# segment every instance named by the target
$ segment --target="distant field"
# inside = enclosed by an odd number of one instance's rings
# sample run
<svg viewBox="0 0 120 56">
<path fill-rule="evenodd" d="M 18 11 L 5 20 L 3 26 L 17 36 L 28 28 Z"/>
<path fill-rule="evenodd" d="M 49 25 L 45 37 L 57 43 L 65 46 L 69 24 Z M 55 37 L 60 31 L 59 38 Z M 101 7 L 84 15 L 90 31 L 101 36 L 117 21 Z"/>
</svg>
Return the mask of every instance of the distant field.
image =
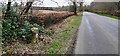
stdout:
<svg viewBox="0 0 120 56">
<path fill-rule="evenodd" d="M 39 15 L 42 14 L 50 14 L 55 13 L 53 14 L 57 13 L 61 14 L 66 13 L 72 13 L 74 12 L 62 11 L 58 11 L 46 10 L 33 10 L 33 14 Z"/>
</svg>

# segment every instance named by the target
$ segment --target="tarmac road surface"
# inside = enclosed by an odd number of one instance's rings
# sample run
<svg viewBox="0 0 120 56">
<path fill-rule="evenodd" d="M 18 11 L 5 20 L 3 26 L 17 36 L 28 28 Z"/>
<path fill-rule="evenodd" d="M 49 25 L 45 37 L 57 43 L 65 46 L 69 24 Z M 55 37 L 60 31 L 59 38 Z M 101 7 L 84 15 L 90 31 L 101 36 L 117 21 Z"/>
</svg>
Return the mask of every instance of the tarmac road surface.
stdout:
<svg viewBox="0 0 120 56">
<path fill-rule="evenodd" d="M 77 54 L 118 54 L 118 20 L 108 17 L 104 16 L 101 16 L 94 13 L 87 12 L 83 12 L 83 16 L 81 24 L 79 28 L 78 34 L 77 36 L 77 40 L 74 53 Z"/>
</svg>

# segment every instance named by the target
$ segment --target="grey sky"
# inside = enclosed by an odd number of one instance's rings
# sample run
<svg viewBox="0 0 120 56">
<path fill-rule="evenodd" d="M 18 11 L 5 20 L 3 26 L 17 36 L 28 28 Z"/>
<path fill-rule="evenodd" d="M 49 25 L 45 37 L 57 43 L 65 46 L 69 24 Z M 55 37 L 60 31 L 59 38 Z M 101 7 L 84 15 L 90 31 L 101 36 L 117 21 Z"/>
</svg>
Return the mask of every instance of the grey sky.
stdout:
<svg viewBox="0 0 120 56">
<path fill-rule="evenodd" d="M 37 6 L 52 7 L 58 7 L 58 5 L 54 2 L 53 2 L 50 0 L 44 0 L 44 3 L 41 5 L 40 6 L 38 2 L 34 2 L 34 5 Z M 67 4 L 71 1 L 70 0 L 53 0 L 57 2 L 58 2 L 59 6 L 66 6 L 70 4 Z M 9 0 L 0 0 L 0 2 L 7 2 Z M 93 0 L 84 0 L 87 1 L 85 4 L 89 4 L 87 3 L 92 1 Z M 14 0 L 17 1 L 19 4 L 21 0 Z M 23 0 L 23 2 L 26 2 L 28 0 Z M 81 0 L 75 0 L 78 1 L 83 1 Z M 13 0 L 11 0 L 11 1 L 12 1 Z M 13 1 L 13 3 L 14 3 L 14 2 Z"/>
<path fill-rule="evenodd" d="M 44 0 L 44 3 L 41 5 L 40 6 L 38 2 L 34 2 L 34 5 L 37 6 L 52 7 L 58 7 L 58 5 L 56 3 L 49 0 Z M 68 0 L 53 0 L 57 2 L 58 2 L 59 6 L 66 6 L 70 4 L 67 4 L 71 1 Z M 115 2 L 120 1 L 120 0 L 95 0 L 95 2 Z M 94 0 L 82 0 L 86 3 L 83 4 L 87 5 L 86 4 L 88 5 Z M 0 0 L 0 2 L 7 2 L 9 0 Z M 14 0 L 17 1 L 19 4 L 21 0 Z M 23 2 L 26 2 L 28 0 L 23 0 Z M 81 0 L 75 0 L 78 1 L 83 1 Z M 13 3 L 14 3 L 14 2 L 13 1 Z"/>
<path fill-rule="evenodd" d="M 120 1 L 120 0 L 94 0 L 94 2 L 116 2 Z"/>
</svg>

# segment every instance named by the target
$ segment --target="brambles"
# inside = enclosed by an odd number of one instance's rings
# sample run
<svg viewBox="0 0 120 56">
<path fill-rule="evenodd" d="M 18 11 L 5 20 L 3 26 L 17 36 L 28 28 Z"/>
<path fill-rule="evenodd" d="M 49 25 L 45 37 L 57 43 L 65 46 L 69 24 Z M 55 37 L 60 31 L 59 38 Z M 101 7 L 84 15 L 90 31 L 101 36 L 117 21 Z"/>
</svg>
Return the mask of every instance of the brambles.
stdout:
<svg viewBox="0 0 120 56">
<path fill-rule="evenodd" d="M 3 29 L 2 29 L 2 36 L 3 38 L 2 39 L 4 42 L 7 41 L 8 39 L 16 39 L 17 36 L 17 33 L 19 28 L 19 22 L 18 22 L 18 19 L 17 16 L 14 14 L 14 12 L 10 12 L 10 15 L 11 17 L 4 17 L 4 19 L 3 19 L 3 24 L 2 24 Z M 13 15 L 12 14 L 13 14 Z M 11 15 L 12 15 L 12 16 Z"/>
<path fill-rule="evenodd" d="M 10 15 L 9 16 L 11 17 L 4 17 L 3 22 L 3 27 L 2 31 L 3 35 L 2 34 L 3 38 L 3 42 L 5 42 L 11 40 L 18 40 L 19 39 L 23 41 L 27 41 L 27 43 L 30 43 L 32 39 L 32 33 L 31 28 L 35 27 L 38 28 L 39 33 L 38 34 L 40 35 L 44 33 L 45 31 L 44 32 L 44 27 L 52 25 L 59 22 L 68 17 L 74 14 L 75 13 L 69 12 L 63 12 L 49 11 L 45 12 L 47 13 L 40 14 L 37 16 L 38 15 L 34 16 L 28 17 L 27 21 L 25 16 L 25 18 L 22 18 L 25 20 L 20 20 L 20 15 L 17 13 L 13 11 L 10 11 Z M 52 30 L 47 33 L 45 34 L 51 35 L 55 32 Z M 31 20 L 28 20 L 29 19 Z"/>
<path fill-rule="evenodd" d="M 30 19 L 33 21 L 37 21 L 38 22 L 39 20 L 39 24 L 42 24 L 46 26 L 49 26 L 53 24 L 57 23 L 70 16 L 74 15 L 74 12 L 65 12 L 67 11 L 60 12 L 47 10 L 34 10 L 33 13 L 34 14 L 39 16 L 36 16 L 37 19 L 32 18 L 34 19 Z"/>
<path fill-rule="evenodd" d="M 72 15 L 74 15 L 74 13 L 70 12 L 54 12 L 56 11 L 52 12 L 54 11 L 48 13 L 44 13 L 37 15 L 38 14 L 30 15 L 32 14 L 25 15 L 27 14 L 23 15 L 19 15 L 17 12 L 11 11 L 10 10 L 9 17 L 3 17 L 3 22 L 2 37 L 3 41 L 2 39 L 4 46 L 3 44 L 3 48 L 7 48 L 7 46 L 10 46 L 8 45 L 15 47 L 14 44 L 18 43 L 21 44 L 23 43 L 24 46 L 24 44 L 26 45 L 33 44 L 35 43 L 36 45 L 41 44 L 43 45 L 51 43 L 54 39 L 52 36 L 55 34 L 55 30 L 53 29 L 52 28 L 47 31 L 46 30 L 47 26 L 49 28 L 48 26 L 50 26 L 54 24 L 62 22 L 62 20 L 63 20 L 68 17 Z M 38 33 L 36 34 L 32 33 L 34 32 L 33 28 L 34 28 L 38 29 Z M 10 49 L 11 51 L 9 52 L 9 50 L 7 51 L 3 50 L 7 53 L 11 53 L 13 52 L 15 52 Z M 39 38 L 34 38 L 37 36 Z M 18 49 L 20 48 L 16 48 L 14 49 Z"/>
<path fill-rule="evenodd" d="M 32 34 L 31 29 L 33 27 L 37 27 L 39 30 L 39 34 L 43 33 L 44 31 L 44 30 L 43 26 L 37 25 L 39 24 L 31 23 L 28 21 L 23 21 L 21 25 L 21 22 L 19 20 L 19 15 L 15 13 L 10 13 L 10 16 L 12 17 L 4 17 L 2 27 L 3 27 L 2 32 L 2 39 L 3 43 L 14 41 L 21 39 L 23 41 L 27 41 L 25 42 L 30 43 L 32 38 Z"/>
<path fill-rule="evenodd" d="M 3 39 L 4 42 L 8 40 L 18 39 L 22 39 L 24 41 L 30 42 L 32 38 L 32 34 L 31 29 L 33 27 L 37 27 L 39 31 L 39 35 L 40 34 L 44 32 L 44 28 L 43 27 L 38 25 L 39 24 L 31 24 L 27 21 L 24 21 L 23 25 L 19 25 L 21 24 L 16 20 L 18 19 L 13 18 L 13 20 L 9 19 L 5 20 L 3 20 L 3 25 L 2 34 L 3 32 L 2 36 L 4 40 Z"/>
</svg>

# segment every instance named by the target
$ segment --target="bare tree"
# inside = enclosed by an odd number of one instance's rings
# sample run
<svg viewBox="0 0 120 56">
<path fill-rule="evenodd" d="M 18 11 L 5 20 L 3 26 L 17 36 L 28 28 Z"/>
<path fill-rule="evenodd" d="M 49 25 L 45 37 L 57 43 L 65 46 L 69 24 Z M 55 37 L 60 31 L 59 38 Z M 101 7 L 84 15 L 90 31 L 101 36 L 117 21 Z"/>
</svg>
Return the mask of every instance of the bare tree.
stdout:
<svg viewBox="0 0 120 56">
<path fill-rule="evenodd" d="M 76 2 L 73 2 L 74 14 L 77 15 L 77 7 Z"/>
<path fill-rule="evenodd" d="M 6 12 L 10 11 L 11 5 L 11 3 L 15 0 L 10 1 L 12 0 L 8 0 L 7 8 Z"/>
<path fill-rule="evenodd" d="M 26 4 L 24 9 L 22 10 L 21 15 L 27 13 L 32 5 L 34 1 L 37 1 L 41 3 L 41 4 L 45 1 L 43 0 L 29 0 Z M 57 2 L 53 0 L 50 1 L 54 2 L 59 6 Z"/>
<path fill-rule="evenodd" d="M 8 0 L 7 7 L 5 14 L 6 15 L 3 17 L 7 18 L 5 17 L 10 17 L 10 12 L 11 4 L 11 0 Z"/>
<path fill-rule="evenodd" d="M 21 15 L 27 13 L 32 5 L 34 1 L 34 0 L 31 1 L 29 0 L 26 4 L 24 9 L 22 10 Z"/>
<path fill-rule="evenodd" d="M 79 8 L 81 12 L 83 9 L 83 2 L 82 1 L 78 3 L 80 4 Z"/>
<path fill-rule="evenodd" d="M 7 8 L 6 12 L 10 10 L 11 4 L 11 0 L 8 0 Z"/>
<path fill-rule="evenodd" d="M 73 3 L 72 10 L 76 16 L 77 14 L 77 7 L 76 0 L 69 0 Z"/>
<path fill-rule="evenodd" d="M 56 3 L 58 6 L 59 7 L 61 6 L 59 6 L 58 2 L 57 2 L 53 0 L 51 0 L 51 1 Z"/>
</svg>

